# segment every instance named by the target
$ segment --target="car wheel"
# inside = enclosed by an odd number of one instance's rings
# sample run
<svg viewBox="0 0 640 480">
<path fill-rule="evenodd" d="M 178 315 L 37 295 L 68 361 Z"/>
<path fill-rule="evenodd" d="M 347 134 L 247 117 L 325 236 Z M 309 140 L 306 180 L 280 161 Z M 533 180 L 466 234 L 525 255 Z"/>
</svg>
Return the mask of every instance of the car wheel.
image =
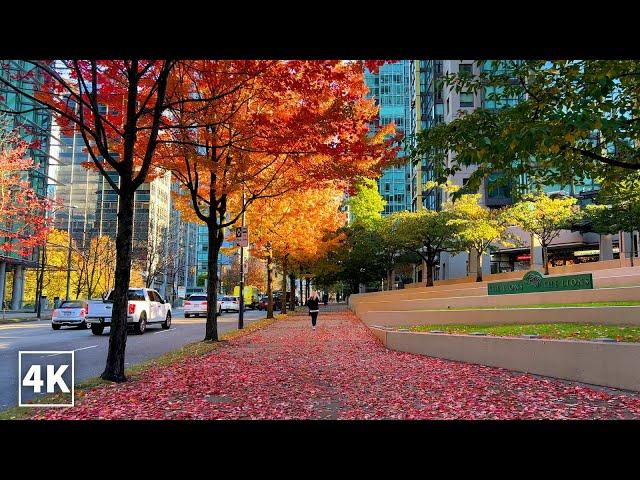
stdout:
<svg viewBox="0 0 640 480">
<path fill-rule="evenodd" d="M 91 325 L 91 330 L 94 335 L 102 335 L 102 334 L 104 330 L 104 326 L 100 324 L 95 324 L 95 323 Z"/>
<path fill-rule="evenodd" d="M 165 322 L 161 323 L 162 329 L 169 329 L 171 325 L 171 314 L 172 313 L 168 312 L 166 318 Z"/>
<path fill-rule="evenodd" d="M 138 322 L 134 324 L 134 329 L 135 333 L 140 335 L 144 333 L 146 329 L 147 323 L 146 314 L 147 313 L 143 312 L 141 314 Z"/>
<path fill-rule="evenodd" d="M 53 324 L 51 325 L 53 330 L 59 330 L 61 327 L 61 325 L 57 324 Z"/>
<path fill-rule="evenodd" d="M 84 330 L 90 328 L 87 323 L 86 321 L 84 322 L 82 322 L 79 326 L 78 324 L 78 329 Z"/>
<path fill-rule="evenodd" d="M 186 313 L 185 314 L 185 318 L 190 318 L 190 314 Z"/>
</svg>

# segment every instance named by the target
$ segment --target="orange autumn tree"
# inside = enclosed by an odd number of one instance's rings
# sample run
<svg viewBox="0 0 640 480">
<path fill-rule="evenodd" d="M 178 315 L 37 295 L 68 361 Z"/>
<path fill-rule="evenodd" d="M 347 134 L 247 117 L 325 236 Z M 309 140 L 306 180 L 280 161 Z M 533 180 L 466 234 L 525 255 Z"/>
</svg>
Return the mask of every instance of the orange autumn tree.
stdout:
<svg viewBox="0 0 640 480">
<path fill-rule="evenodd" d="M 285 292 L 287 274 L 292 274 L 294 266 L 307 264 L 321 257 L 341 239 L 333 234 L 347 221 L 346 214 L 340 211 L 344 186 L 343 182 L 325 182 L 325 184 L 314 188 L 292 192 L 286 195 L 258 200 L 247 211 L 247 222 L 251 227 L 252 254 L 264 259 L 267 264 L 268 319 L 273 317 L 273 303 L 272 288 L 274 263 L 280 264 L 283 274 L 283 292 Z M 282 311 L 286 313 L 285 296 L 283 295 Z M 296 292 L 292 287 L 292 298 Z"/>
<path fill-rule="evenodd" d="M 173 172 L 191 199 L 196 216 L 207 225 L 209 233 L 208 261 L 211 278 L 207 293 L 209 306 L 217 303 L 217 259 L 223 240 L 224 229 L 237 223 L 244 211 L 256 201 L 314 187 L 322 181 L 375 175 L 394 155 L 392 125 L 371 135 L 369 127 L 379 111 L 374 101 L 367 99 L 362 62 L 322 61 L 315 60 L 295 61 L 260 60 L 223 61 L 206 60 L 180 63 L 172 88 L 182 98 L 171 109 L 171 127 L 164 131 L 158 158 L 163 167 Z M 216 310 L 209 309 L 204 340 L 218 340 Z"/>
</svg>

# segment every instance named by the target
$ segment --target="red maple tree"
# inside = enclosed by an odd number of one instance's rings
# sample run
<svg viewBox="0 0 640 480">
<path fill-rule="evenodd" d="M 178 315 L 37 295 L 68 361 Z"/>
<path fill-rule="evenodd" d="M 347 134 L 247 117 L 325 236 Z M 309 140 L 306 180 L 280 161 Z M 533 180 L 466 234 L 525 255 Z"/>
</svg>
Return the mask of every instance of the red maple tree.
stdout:
<svg viewBox="0 0 640 480">
<path fill-rule="evenodd" d="M 362 62 L 305 60 L 301 61 L 253 60 L 229 61 L 204 60 L 181 63 L 176 69 L 174 89 L 176 101 L 170 108 L 171 124 L 162 133 L 159 163 L 174 173 L 191 199 L 197 217 L 208 226 L 209 234 L 208 264 L 210 278 L 208 293 L 208 305 L 216 305 L 217 260 L 225 228 L 236 224 L 247 207 L 260 198 L 284 195 L 288 192 L 318 187 L 324 182 L 336 179 L 350 180 L 358 176 L 376 175 L 395 154 L 392 125 L 371 134 L 370 125 L 377 115 L 378 109 L 373 100 L 367 99 Z M 216 309 L 209 309 L 204 340 L 217 340 Z"/>
<path fill-rule="evenodd" d="M 47 198 L 40 195 L 32 188 L 26 177 L 27 172 L 34 167 L 33 160 L 24 157 L 28 146 L 24 143 L 20 143 L 16 146 L 0 145 L 0 238 L 4 239 L 0 246 L 0 253 L 7 255 L 13 253 L 25 258 L 31 255 L 34 247 L 43 245 L 50 226 L 50 222 L 46 215 L 51 203 Z"/>
</svg>

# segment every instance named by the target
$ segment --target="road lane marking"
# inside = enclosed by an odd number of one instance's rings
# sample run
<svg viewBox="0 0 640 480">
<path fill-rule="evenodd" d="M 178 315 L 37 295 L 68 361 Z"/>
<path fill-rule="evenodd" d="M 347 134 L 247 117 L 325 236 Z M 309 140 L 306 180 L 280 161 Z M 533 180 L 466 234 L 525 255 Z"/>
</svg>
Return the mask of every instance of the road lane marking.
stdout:
<svg viewBox="0 0 640 480">
<path fill-rule="evenodd" d="M 170 329 L 158 331 L 159 332 L 153 332 L 156 334 L 165 333 L 173 331 L 175 331 L 175 328 L 170 328 Z"/>
<path fill-rule="evenodd" d="M 76 349 L 71 350 L 75 352 L 77 351 L 84 350 L 97 347 L 99 345 L 94 345 L 90 346 Z M 59 355 L 62 353 L 55 353 L 57 354 L 46 355 L 49 357 Z"/>
</svg>

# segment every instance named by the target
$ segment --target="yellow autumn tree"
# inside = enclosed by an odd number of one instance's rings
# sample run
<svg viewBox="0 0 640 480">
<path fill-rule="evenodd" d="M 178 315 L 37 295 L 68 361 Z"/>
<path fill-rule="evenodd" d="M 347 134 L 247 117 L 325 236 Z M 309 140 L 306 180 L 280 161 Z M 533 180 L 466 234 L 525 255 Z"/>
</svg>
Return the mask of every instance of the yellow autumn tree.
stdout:
<svg viewBox="0 0 640 480">
<path fill-rule="evenodd" d="M 267 261 L 267 293 L 270 297 L 268 315 L 272 315 L 272 305 L 271 296 L 274 262 L 280 266 L 283 274 L 283 293 L 285 289 L 287 274 L 295 274 L 296 268 L 322 256 L 339 238 L 333 235 L 347 220 L 346 214 L 339 210 L 342 202 L 344 185 L 339 182 L 325 182 L 316 188 L 292 192 L 280 197 L 262 199 L 247 210 L 247 223 L 250 227 L 250 240 L 252 244 L 252 254 Z M 293 286 L 291 299 L 293 302 L 295 291 Z M 283 313 L 287 307 L 283 304 Z"/>
</svg>

